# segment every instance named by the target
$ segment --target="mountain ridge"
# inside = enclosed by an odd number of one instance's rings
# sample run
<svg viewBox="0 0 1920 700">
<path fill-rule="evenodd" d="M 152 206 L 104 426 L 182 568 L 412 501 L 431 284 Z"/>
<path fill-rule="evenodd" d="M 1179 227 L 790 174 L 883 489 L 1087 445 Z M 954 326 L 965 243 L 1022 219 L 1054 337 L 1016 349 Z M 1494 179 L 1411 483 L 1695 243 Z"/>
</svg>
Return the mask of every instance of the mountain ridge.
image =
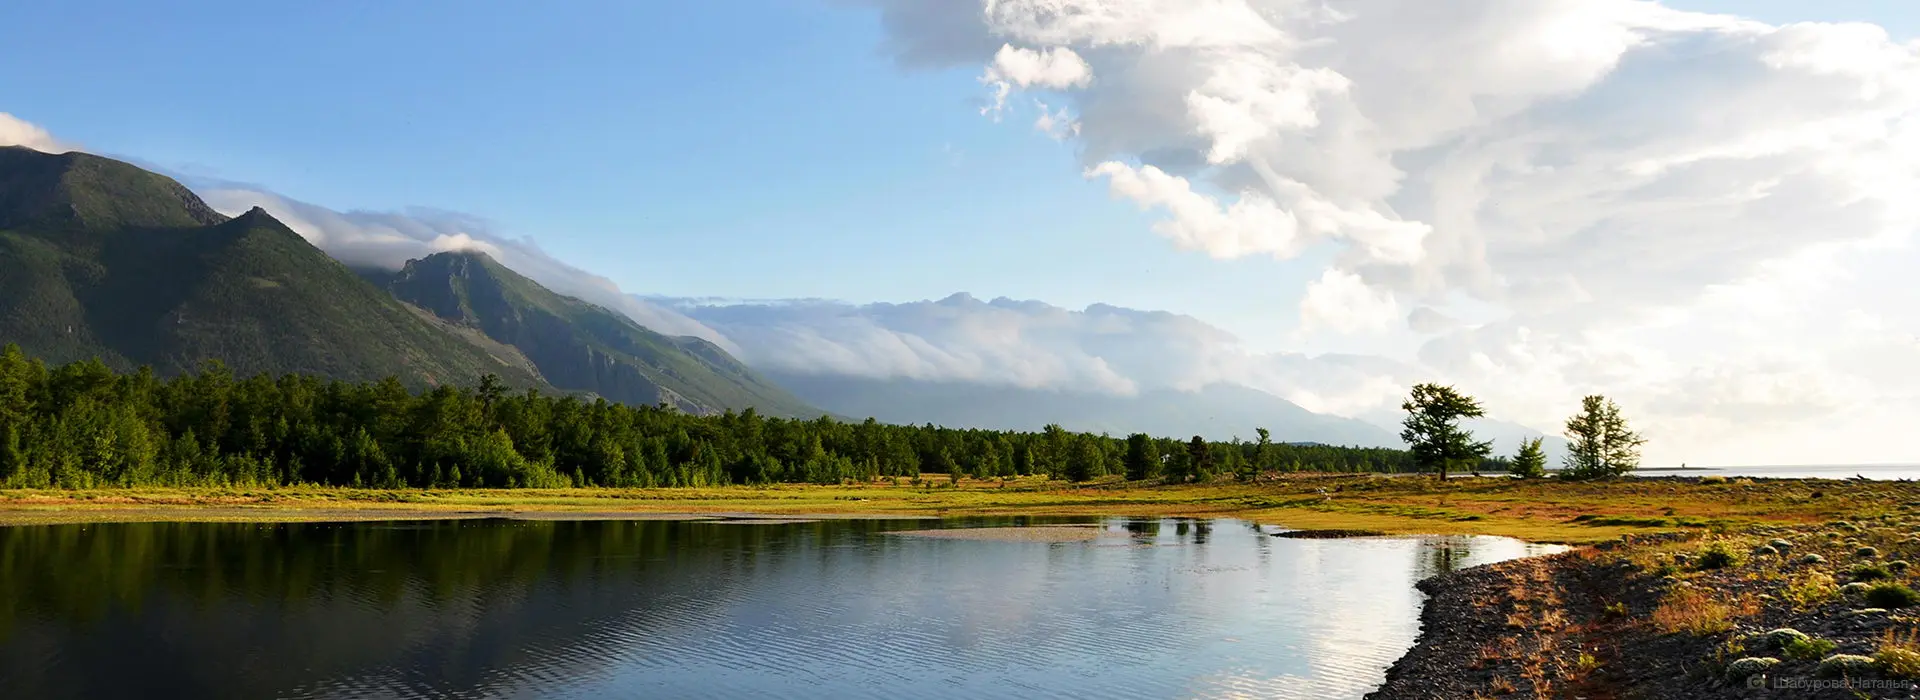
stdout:
<svg viewBox="0 0 1920 700">
<path fill-rule="evenodd" d="M 755 407 L 772 416 L 813 417 L 821 414 L 705 341 L 657 334 L 619 313 L 550 291 L 480 254 L 452 252 L 411 261 L 398 273 L 349 269 L 259 206 L 227 218 L 172 178 L 124 162 L 78 152 L 51 154 L 20 147 L 0 148 L 0 339 L 54 364 L 96 358 L 122 371 L 145 364 L 163 375 L 181 374 L 217 358 L 238 375 L 298 373 L 365 382 L 393 376 L 412 386 L 467 385 L 490 373 L 511 387 L 547 389 L 707 413 Z"/>
<path fill-rule="evenodd" d="M 688 412 L 712 412 L 751 406 L 765 414 L 787 417 L 816 417 L 821 413 L 782 388 L 767 381 L 717 347 L 699 338 L 666 336 L 646 328 L 619 312 L 554 292 L 499 263 L 483 251 L 447 251 L 407 262 L 385 285 L 394 296 L 449 323 L 478 330 L 492 340 L 519 349 L 552 385 L 565 391 L 583 391 L 625 403 L 668 404 Z"/>
</svg>

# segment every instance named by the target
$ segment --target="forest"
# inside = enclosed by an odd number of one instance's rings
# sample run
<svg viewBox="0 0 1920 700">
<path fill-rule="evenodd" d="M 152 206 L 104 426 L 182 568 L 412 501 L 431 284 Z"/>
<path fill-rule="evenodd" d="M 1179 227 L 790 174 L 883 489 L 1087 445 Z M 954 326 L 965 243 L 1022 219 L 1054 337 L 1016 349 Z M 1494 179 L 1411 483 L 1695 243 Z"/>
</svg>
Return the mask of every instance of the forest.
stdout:
<svg viewBox="0 0 1920 700">
<path fill-rule="evenodd" d="M 839 484 L 889 478 L 918 480 L 923 472 L 984 480 L 1039 474 L 1074 483 L 1121 475 L 1125 480 L 1176 483 L 1222 479 L 1255 480 L 1286 472 L 1413 471 L 1412 455 L 1401 450 L 1276 442 L 1262 429 L 1258 441 L 1091 435 L 1047 425 L 1032 433 L 841 421 L 825 416 L 811 420 L 768 419 L 751 410 L 697 416 L 666 407 L 634 406 L 574 396 L 508 391 L 495 376 L 482 376 L 473 387 L 442 386 L 413 390 L 396 379 L 354 383 L 300 375 L 238 377 L 216 360 L 181 376 L 162 378 L 149 368 L 121 373 L 94 359 L 50 367 L 10 344 L 0 351 L 0 486 L 11 488 L 322 485 L 379 488 L 676 487 L 781 483 Z"/>
</svg>

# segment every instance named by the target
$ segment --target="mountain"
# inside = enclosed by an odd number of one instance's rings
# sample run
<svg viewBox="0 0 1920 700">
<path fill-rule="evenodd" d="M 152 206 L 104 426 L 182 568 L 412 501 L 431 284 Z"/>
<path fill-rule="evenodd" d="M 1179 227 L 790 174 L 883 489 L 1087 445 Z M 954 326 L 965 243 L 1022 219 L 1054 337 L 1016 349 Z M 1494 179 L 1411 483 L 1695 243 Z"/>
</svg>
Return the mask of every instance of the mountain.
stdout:
<svg viewBox="0 0 1920 700">
<path fill-rule="evenodd" d="M 753 407 L 768 415 L 813 417 L 821 414 L 704 340 L 656 334 L 615 312 L 546 290 L 479 253 L 445 253 L 410 262 L 400 272 L 348 269 L 258 207 L 232 219 L 221 215 L 176 181 L 129 164 L 83 153 L 49 154 L 18 147 L 0 148 L 0 343 L 17 343 L 28 353 L 56 364 L 96 357 L 119 370 L 146 364 L 167 375 L 193 370 L 208 358 L 224 361 L 237 375 L 302 373 L 363 382 L 395 375 L 410 385 L 470 384 L 483 374 L 498 374 L 509 386 L 554 389 L 636 404 L 669 403 L 694 413 Z"/>
<path fill-rule="evenodd" d="M 217 357 L 239 374 L 300 372 L 351 380 L 371 380 L 393 375 L 415 385 L 468 382 L 489 371 L 518 386 L 543 386 L 530 362 L 508 347 L 476 342 L 364 281 L 261 209 L 230 219 L 217 213 L 179 183 L 125 163 L 82 153 L 49 154 L 18 147 L 0 148 L 0 342 L 16 343 L 29 353 L 55 363 L 98 357 L 113 367 L 150 365 L 163 374 L 181 373 Z"/>
<path fill-rule="evenodd" d="M 1338 445 L 1401 447 L 1395 434 L 1364 421 L 1314 413 L 1280 397 L 1236 384 L 1213 384 L 1194 392 L 1155 389 L 1132 396 L 986 385 L 973 383 L 863 378 L 840 375 L 772 373 L 770 377 L 802 398 L 835 413 L 903 424 L 931 423 L 952 427 L 1036 430 L 1052 422 L 1070 430 L 1121 435 L 1137 432 L 1173 437 L 1200 435 L 1211 439 L 1256 438 L 1255 428 L 1268 428 L 1275 442 L 1314 442 Z"/>
<path fill-rule="evenodd" d="M 362 274 L 365 279 L 382 280 L 395 297 L 457 327 L 476 332 L 522 353 L 549 383 L 562 390 L 586 392 L 629 404 L 670 403 L 692 413 L 751 406 L 763 414 L 790 417 L 817 417 L 821 412 L 743 365 L 720 348 L 701 338 L 666 336 L 644 328 L 623 314 L 552 292 L 479 252 L 444 252 L 409 262 L 398 273 L 386 278 L 370 271 Z"/>
</svg>

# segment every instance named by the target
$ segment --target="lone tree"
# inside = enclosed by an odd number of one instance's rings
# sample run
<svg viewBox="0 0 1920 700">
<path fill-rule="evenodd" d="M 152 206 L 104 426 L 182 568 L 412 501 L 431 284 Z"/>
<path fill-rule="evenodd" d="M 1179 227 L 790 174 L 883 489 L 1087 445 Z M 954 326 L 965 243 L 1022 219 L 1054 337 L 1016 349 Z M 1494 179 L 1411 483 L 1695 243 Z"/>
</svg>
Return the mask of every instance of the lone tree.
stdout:
<svg viewBox="0 0 1920 700">
<path fill-rule="evenodd" d="M 1569 452 L 1565 458 L 1564 478 L 1587 479 L 1619 476 L 1637 467 L 1640 459 L 1639 448 L 1647 441 L 1631 429 L 1614 402 L 1601 395 L 1584 396 L 1581 411 L 1566 422 L 1565 433 L 1570 442 Z"/>
<path fill-rule="evenodd" d="M 1460 419 L 1480 417 L 1485 413 L 1478 402 L 1448 386 L 1433 384 L 1421 384 L 1413 387 L 1412 394 L 1401 406 L 1409 414 L 1403 422 L 1402 440 L 1408 443 L 1416 467 L 1423 471 L 1435 471 L 1444 480 L 1450 466 L 1476 464 L 1491 452 L 1491 441 L 1474 441 L 1470 432 L 1459 426 Z"/>
<path fill-rule="evenodd" d="M 1545 474 L 1545 456 L 1542 446 L 1544 438 L 1537 437 L 1529 440 L 1522 440 L 1521 446 L 1517 454 L 1513 457 L 1510 469 L 1512 475 L 1524 478 L 1539 478 Z"/>
</svg>

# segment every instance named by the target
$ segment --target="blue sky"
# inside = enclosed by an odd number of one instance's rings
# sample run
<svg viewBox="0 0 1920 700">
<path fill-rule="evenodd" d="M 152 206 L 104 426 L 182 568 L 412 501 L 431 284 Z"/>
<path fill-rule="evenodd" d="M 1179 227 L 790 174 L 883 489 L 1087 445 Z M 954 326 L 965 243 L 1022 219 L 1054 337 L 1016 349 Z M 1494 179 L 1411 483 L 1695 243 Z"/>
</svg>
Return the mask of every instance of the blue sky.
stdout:
<svg viewBox="0 0 1920 700">
<path fill-rule="evenodd" d="M 978 66 L 942 72 L 902 72 L 878 52 L 882 31 L 872 11 L 816 0 L 731 0 L 720 2 L 489 3 L 485 13 L 466 2 L 187 3 L 20 2 L 8 10 L 9 39 L 0 45 L 0 108 L 98 152 L 129 156 L 197 175 L 258 183 L 279 193 L 341 210 L 426 206 L 476 214 L 634 292 L 694 296 L 839 298 L 855 301 L 933 299 L 958 291 L 1081 306 L 1095 301 L 1191 313 L 1257 340 L 1277 342 L 1309 277 L 1324 267 L 1324 254 L 1284 263 L 1257 256 L 1226 262 L 1180 251 L 1148 230 L 1153 219 L 1083 178 L 1073 148 L 1033 132 L 1026 117 L 995 123 L 978 115 Z M 1874 21 L 1910 38 L 1920 27 L 1920 10 L 1892 0 L 1688 0 L 1677 7 L 1746 13 L 1766 20 L 1845 19 Z"/>
</svg>

